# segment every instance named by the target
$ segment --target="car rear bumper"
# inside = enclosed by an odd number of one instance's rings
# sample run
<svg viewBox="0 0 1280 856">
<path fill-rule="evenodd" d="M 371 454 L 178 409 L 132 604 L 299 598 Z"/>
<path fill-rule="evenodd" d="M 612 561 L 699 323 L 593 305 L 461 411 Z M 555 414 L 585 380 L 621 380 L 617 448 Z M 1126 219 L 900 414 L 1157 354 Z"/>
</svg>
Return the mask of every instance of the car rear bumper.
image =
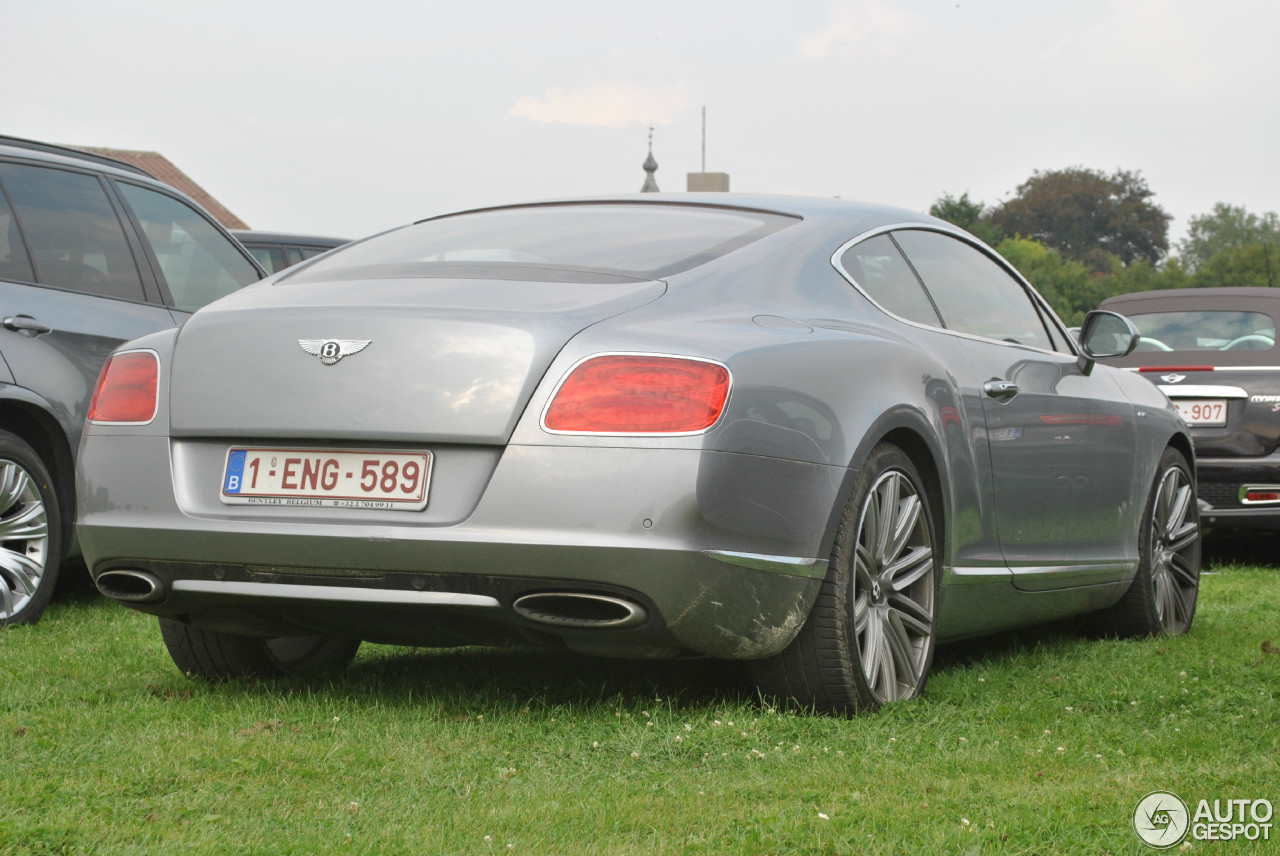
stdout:
<svg viewBox="0 0 1280 856">
<path fill-rule="evenodd" d="M 399 644 L 441 645 L 558 638 L 577 650 L 644 657 L 686 650 L 719 657 L 754 658 L 775 654 L 787 645 L 804 622 L 825 572 L 824 540 L 845 470 L 753 456 L 684 449 L 512 446 L 459 468 L 458 492 L 447 481 L 448 465 L 435 470 L 431 502 L 424 513 L 223 505 L 217 499 L 224 444 L 199 451 L 186 442 L 138 435 L 95 435 L 86 439 L 80 458 L 80 538 L 95 581 L 108 572 L 133 571 L 154 579 L 156 594 L 140 600 L 117 599 L 139 610 L 229 632 L 281 635 L 322 631 Z M 538 610 L 521 609 L 521 598 L 546 592 L 598 597 L 636 606 L 645 620 L 596 624 L 549 620 Z M 437 461 L 449 461 L 451 449 L 439 449 Z"/>
<path fill-rule="evenodd" d="M 1242 488 L 1274 486 L 1280 493 L 1280 453 L 1261 458 L 1197 458 L 1198 494 L 1202 524 L 1207 528 L 1280 528 L 1280 500 L 1273 502 L 1249 502 L 1242 498 Z"/>
</svg>

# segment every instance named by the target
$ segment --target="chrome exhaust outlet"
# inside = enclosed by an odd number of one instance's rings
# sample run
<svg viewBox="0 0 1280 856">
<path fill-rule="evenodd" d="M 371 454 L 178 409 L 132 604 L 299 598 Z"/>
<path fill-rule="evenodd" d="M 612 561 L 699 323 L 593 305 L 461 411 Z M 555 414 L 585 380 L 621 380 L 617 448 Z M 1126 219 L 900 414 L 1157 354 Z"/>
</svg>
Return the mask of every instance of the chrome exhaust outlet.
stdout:
<svg viewBox="0 0 1280 856">
<path fill-rule="evenodd" d="M 597 629 L 619 629 L 638 626 L 647 621 L 647 612 L 641 605 L 622 598 L 594 593 L 570 592 L 544 592 L 525 595 L 513 601 L 513 609 L 520 615 L 534 622 L 568 628 Z"/>
<path fill-rule="evenodd" d="M 104 572 L 98 576 L 95 582 L 97 589 L 105 596 L 121 603 L 151 603 L 163 601 L 167 595 L 166 586 L 160 578 L 148 572 L 129 569 L 118 569 Z"/>
</svg>

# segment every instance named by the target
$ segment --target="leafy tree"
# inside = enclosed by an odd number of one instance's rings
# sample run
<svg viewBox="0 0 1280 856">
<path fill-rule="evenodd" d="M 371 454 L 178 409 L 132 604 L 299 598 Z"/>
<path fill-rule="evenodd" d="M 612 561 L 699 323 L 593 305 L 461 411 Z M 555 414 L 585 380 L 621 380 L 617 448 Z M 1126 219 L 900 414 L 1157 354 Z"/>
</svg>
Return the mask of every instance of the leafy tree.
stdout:
<svg viewBox="0 0 1280 856">
<path fill-rule="evenodd" d="M 1174 257 L 1158 265 L 1154 265 L 1145 260 L 1139 260 L 1126 267 L 1116 259 L 1112 269 L 1104 278 L 1104 287 L 1109 295 L 1113 295 L 1160 289 L 1173 289 L 1190 287 L 1194 284 L 1189 273 L 1179 258 Z"/>
<path fill-rule="evenodd" d="M 1199 287 L 1238 286 L 1273 287 L 1280 285 L 1280 244 L 1257 242 L 1238 247 L 1222 249 L 1197 265 L 1190 278 L 1192 286 Z"/>
<path fill-rule="evenodd" d="M 1004 237 L 1004 231 L 992 221 L 983 203 L 970 200 L 966 191 L 958 199 L 946 193 L 932 205 L 929 211 L 930 215 L 944 220 L 969 232 L 992 247 L 997 246 Z"/>
<path fill-rule="evenodd" d="M 1110 255 L 1119 258 L 1125 266 L 1141 258 L 1156 264 L 1168 249 L 1168 227 L 1171 217 L 1152 201 L 1153 194 L 1139 173 L 1119 170 L 1110 175 L 1081 167 L 1073 167 L 1062 170 L 1039 171 L 1017 188 L 1016 196 L 991 211 L 991 220 L 1009 234 L 1029 237 L 1060 252 L 1067 259 L 1082 262 L 1101 273 L 1111 269 Z"/>
<path fill-rule="evenodd" d="M 1261 251 L 1260 259 L 1265 263 L 1269 255 L 1272 266 L 1280 262 L 1280 218 L 1273 211 L 1259 216 L 1248 212 L 1244 208 L 1219 202 L 1215 205 L 1211 213 L 1191 218 L 1187 237 L 1178 244 L 1180 257 L 1188 268 L 1195 271 L 1211 263 L 1212 259 L 1222 253 L 1245 252 L 1234 261 L 1219 260 L 1217 268 L 1238 269 L 1242 266 L 1249 267 L 1246 257 L 1256 255 L 1258 246 L 1271 248 Z M 1276 284 L 1276 276 L 1264 277 L 1261 284 Z M 1253 254 L 1247 251 L 1255 247 Z"/>
<path fill-rule="evenodd" d="M 1088 267 L 1080 262 L 1064 259 L 1061 253 L 1035 240 L 1027 238 L 1006 238 L 996 248 L 1043 296 L 1066 325 L 1075 326 L 1080 324 L 1085 313 L 1097 307 L 1098 303 L 1107 296 L 1104 281 L 1094 275 Z"/>
</svg>

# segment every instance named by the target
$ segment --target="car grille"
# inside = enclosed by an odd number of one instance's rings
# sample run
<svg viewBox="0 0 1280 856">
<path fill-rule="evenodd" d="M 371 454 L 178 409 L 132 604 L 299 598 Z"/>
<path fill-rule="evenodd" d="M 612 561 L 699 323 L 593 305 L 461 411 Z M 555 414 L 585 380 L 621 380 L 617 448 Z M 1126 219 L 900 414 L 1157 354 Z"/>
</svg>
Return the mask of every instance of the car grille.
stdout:
<svg viewBox="0 0 1280 856">
<path fill-rule="evenodd" d="M 1239 494 L 1241 483 L 1232 482 L 1230 483 L 1201 483 L 1198 487 L 1197 496 L 1216 508 L 1233 507 L 1240 507 Z"/>
</svg>

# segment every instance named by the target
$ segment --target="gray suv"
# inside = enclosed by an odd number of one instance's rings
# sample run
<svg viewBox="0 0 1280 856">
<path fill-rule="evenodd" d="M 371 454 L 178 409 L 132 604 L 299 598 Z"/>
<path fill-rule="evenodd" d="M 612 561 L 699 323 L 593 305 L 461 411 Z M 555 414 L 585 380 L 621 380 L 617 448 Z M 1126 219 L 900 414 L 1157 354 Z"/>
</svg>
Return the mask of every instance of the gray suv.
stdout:
<svg viewBox="0 0 1280 856">
<path fill-rule="evenodd" d="M 75 555 L 73 462 L 97 376 L 108 355 L 120 343 L 154 331 L 179 325 L 196 309 L 265 276 L 253 258 L 196 203 L 136 167 L 103 156 L 0 135 L 0 487 L 0 625 L 35 622 L 49 601 L 63 558 Z"/>
</svg>

